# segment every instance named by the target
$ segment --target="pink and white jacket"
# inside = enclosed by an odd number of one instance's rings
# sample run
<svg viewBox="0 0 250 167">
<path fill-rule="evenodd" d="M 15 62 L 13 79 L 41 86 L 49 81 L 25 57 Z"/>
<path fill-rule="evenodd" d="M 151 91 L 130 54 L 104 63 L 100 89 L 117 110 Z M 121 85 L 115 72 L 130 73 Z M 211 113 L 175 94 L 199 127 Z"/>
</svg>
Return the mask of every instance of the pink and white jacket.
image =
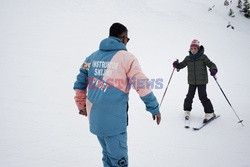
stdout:
<svg viewBox="0 0 250 167">
<path fill-rule="evenodd" d="M 99 50 L 93 53 L 88 57 L 86 59 L 81 68 L 74 86 L 76 93 L 75 100 L 79 110 L 87 110 L 90 122 L 90 131 L 99 136 L 110 136 L 119 134 L 126 131 L 127 125 L 128 95 L 132 86 L 135 89 L 146 106 L 146 110 L 150 112 L 154 115 L 159 114 L 159 105 L 156 98 L 151 90 L 150 86 L 148 83 L 148 78 L 143 74 L 138 61 L 135 56 L 128 52 L 125 45 L 118 38 L 110 37 L 103 40 L 100 44 Z"/>
</svg>

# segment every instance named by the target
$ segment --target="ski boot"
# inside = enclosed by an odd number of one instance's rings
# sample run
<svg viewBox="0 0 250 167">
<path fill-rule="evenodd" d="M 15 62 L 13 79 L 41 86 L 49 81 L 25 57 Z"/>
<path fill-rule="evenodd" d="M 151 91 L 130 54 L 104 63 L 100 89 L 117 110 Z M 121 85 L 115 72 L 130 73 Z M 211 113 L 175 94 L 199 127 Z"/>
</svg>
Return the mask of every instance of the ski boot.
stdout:
<svg viewBox="0 0 250 167">
<path fill-rule="evenodd" d="M 217 116 L 213 113 L 207 113 L 206 112 L 205 117 L 203 121 L 203 123 L 207 123 L 207 122 Z"/>
<path fill-rule="evenodd" d="M 190 111 L 185 111 L 184 116 L 185 114 L 185 120 L 189 120 L 190 115 Z"/>
</svg>

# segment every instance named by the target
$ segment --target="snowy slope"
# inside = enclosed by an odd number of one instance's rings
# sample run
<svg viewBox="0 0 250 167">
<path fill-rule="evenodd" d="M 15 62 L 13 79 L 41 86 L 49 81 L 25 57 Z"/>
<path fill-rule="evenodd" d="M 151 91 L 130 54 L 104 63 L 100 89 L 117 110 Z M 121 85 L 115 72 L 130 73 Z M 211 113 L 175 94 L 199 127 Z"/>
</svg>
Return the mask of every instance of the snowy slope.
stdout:
<svg viewBox="0 0 250 167">
<path fill-rule="evenodd" d="M 223 6 L 224 1 L 174 0 L 176 1 L 153 0 L 108 0 L 104 1 L 78 0 L 33 0 L 0 0 L 0 101 L 0 165 L 6 167 L 65 167 L 92 167 L 101 166 L 101 149 L 95 136 L 88 132 L 88 119 L 81 117 L 78 113 L 73 100 L 74 92 L 72 88 L 79 68 L 85 57 L 97 49 L 100 41 L 108 35 L 108 29 L 113 22 L 120 22 L 127 26 L 131 40 L 127 46 L 130 52 L 137 56 L 146 75 L 152 79 L 163 78 L 165 87 L 172 70 L 172 62 L 177 58 L 181 60 L 187 55 L 190 41 L 196 37 L 205 46 L 205 52 L 219 67 L 218 80 L 236 111 L 244 121 L 244 127 L 237 123 L 237 119 L 219 89 L 212 77 L 209 78 L 208 95 L 221 118 L 199 132 L 194 132 L 183 128 L 183 114 L 182 109 L 183 101 L 187 92 L 186 69 L 179 72 L 175 72 L 161 109 L 163 120 L 159 127 L 151 119 L 151 115 L 145 111 L 145 107 L 136 93 L 132 90 L 130 96 L 130 112 L 128 132 L 129 156 L 130 166 L 135 167 L 184 167 L 215 167 L 243 167 L 250 166 L 249 125 L 250 117 L 249 108 L 250 88 L 249 84 L 250 78 L 248 64 L 250 60 L 248 48 L 249 48 L 250 21 L 240 15 L 236 8 L 236 0 L 228 7 Z M 201 122 L 204 115 L 201 104 L 196 95 L 190 125 L 195 126 Z M 231 19 L 227 14 L 230 7 L 234 9 L 236 17 Z M 165 90 L 153 90 L 159 101 Z M 225 28 L 229 21 L 234 26 L 235 30 Z M 212 11 L 208 12 L 208 8 L 215 5 Z"/>
</svg>

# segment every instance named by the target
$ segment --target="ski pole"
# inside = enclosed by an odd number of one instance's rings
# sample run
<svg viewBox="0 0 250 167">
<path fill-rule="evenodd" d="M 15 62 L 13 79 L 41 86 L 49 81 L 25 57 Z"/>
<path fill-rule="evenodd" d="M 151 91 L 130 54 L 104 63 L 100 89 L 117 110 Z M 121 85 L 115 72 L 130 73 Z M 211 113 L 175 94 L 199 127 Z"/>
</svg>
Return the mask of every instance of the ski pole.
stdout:
<svg viewBox="0 0 250 167">
<path fill-rule="evenodd" d="M 242 122 L 244 121 L 242 120 L 241 120 L 237 114 L 229 101 L 221 87 L 217 80 L 218 79 L 214 76 L 213 76 L 216 82 L 224 96 L 231 108 L 235 114 L 239 121 L 238 122 L 239 124 L 240 122 L 242 126 L 244 126 Z"/>
<path fill-rule="evenodd" d="M 164 92 L 163 96 L 160 103 L 160 107 L 158 108 L 160 108 L 166 93 L 169 86 L 171 80 L 174 72 L 175 70 L 175 68 L 173 68 L 171 75 L 166 88 Z"/>
</svg>

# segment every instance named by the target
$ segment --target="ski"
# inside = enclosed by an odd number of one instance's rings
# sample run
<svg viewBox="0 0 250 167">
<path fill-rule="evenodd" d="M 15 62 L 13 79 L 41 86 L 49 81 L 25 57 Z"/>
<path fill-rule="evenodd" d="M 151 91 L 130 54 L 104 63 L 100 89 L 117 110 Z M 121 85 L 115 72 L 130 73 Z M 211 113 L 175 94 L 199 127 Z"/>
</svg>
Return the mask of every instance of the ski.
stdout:
<svg viewBox="0 0 250 167">
<path fill-rule="evenodd" d="M 210 123 L 214 120 L 220 117 L 220 115 L 217 115 L 211 119 L 205 123 L 204 122 L 201 126 L 197 127 L 193 127 L 193 130 L 200 130 L 201 129 Z"/>
<path fill-rule="evenodd" d="M 189 127 L 190 129 L 190 121 L 189 116 L 186 116 L 185 118 L 184 127 L 188 129 Z"/>
</svg>

